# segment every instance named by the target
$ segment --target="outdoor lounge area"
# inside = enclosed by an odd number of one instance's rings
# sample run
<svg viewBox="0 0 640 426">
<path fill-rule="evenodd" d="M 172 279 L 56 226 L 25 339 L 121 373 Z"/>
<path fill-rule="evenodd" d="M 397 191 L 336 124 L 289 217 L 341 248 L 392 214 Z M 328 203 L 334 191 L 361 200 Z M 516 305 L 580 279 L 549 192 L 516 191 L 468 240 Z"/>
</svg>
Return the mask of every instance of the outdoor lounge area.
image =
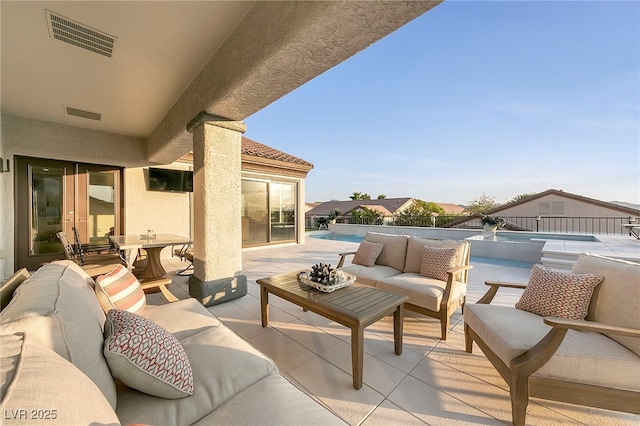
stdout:
<svg viewBox="0 0 640 426">
<path fill-rule="evenodd" d="M 352 425 L 399 424 L 511 424 L 511 406 L 508 387 L 481 351 L 476 348 L 473 354 L 466 354 L 462 316 L 459 309 L 451 319 L 449 338 L 445 341 L 440 340 L 440 321 L 405 311 L 403 351 L 399 357 L 393 352 L 393 323 L 391 315 L 365 329 L 363 388 L 356 390 L 352 387 L 349 329 L 275 297 L 270 300 L 270 319 L 268 328 L 261 327 L 259 287 L 255 280 L 268 276 L 308 268 L 316 262 L 338 263 L 337 253 L 357 249 L 356 243 L 308 238 L 304 245 L 247 251 L 243 252 L 243 269 L 248 281 L 248 293 L 245 297 L 207 309 L 234 331 L 276 362 L 281 373 L 303 390 Z M 527 411 L 527 424 L 610 424 L 625 425 L 637 424 L 638 416 L 629 414 L 532 398 Z M 475 303 L 486 291 L 485 280 L 527 282 L 532 264 L 472 257 L 467 294 L 467 303 Z M 491 304 L 513 306 L 520 296 L 520 290 L 503 289 Z M 169 272 L 174 284 L 169 288 L 179 298 L 189 298 L 187 279 Z M 164 262 L 168 271 L 178 270 L 186 265 L 176 258 Z M 149 304 L 165 304 L 161 294 L 146 295 Z"/>
</svg>

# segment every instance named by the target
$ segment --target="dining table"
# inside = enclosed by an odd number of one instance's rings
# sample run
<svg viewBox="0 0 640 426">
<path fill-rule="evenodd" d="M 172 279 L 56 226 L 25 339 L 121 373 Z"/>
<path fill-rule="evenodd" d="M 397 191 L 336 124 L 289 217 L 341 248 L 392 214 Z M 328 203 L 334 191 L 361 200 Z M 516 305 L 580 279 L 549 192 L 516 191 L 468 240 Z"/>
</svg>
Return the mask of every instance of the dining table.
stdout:
<svg viewBox="0 0 640 426">
<path fill-rule="evenodd" d="M 165 247 L 174 246 L 184 246 L 192 243 L 190 238 L 178 235 L 170 234 L 156 234 L 146 233 L 141 234 L 113 235 L 109 236 L 110 241 L 121 251 L 129 269 L 133 270 L 135 260 L 140 249 L 144 249 L 147 253 L 147 261 L 145 266 L 140 275 L 140 282 L 142 287 L 145 291 L 150 290 L 160 290 L 167 300 L 172 301 L 178 300 L 166 287 L 173 282 L 167 277 L 167 273 L 162 264 L 161 259 L 161 252 Z"/>
</svg>

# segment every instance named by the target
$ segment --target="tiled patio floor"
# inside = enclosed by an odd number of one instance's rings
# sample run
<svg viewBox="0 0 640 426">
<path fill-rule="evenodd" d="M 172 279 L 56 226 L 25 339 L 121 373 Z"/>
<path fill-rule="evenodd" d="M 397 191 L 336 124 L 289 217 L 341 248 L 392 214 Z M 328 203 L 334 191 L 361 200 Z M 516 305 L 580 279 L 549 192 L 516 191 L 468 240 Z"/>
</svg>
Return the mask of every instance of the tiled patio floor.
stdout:
<svg viewBox="0 0 640 426">
<path fill-rule="evenodd" d="M 254 282 L 259 278 L 306 268 L 317 262 L 336 264 L 339 252 L 355 250 L 358 244 L 308 238 L 304 245 L 245 251 L 243 255 L 243 269 L 248 279 L 248 296 L 209 308 L 211 312 L 242 337 L 273 359 L 287 378 L 350 424 L 367 426 L 397 424 L 409 425 L 492 424 L 511 424 L 510 400 L 507 385 L 476 346 L 472 355 L 465 353 L 462 317 L 460 310 L 452 320 L 452 328 L 447 341 L 439 340 L 440 326 L 437 320 L 407 312 L 404 325 L 403 353 L 399 357 L 394 354 L 392 317 L 388 317 L 366 328 L 363 387 L 357 391 L 352 386 L 349 330 L 344 327 L 275 297 L 270 297 L 270 326 L 262 329 L 260 318 L 259 286 Z M 529 404 L 527 424 L 543 424 L 638 425 L 640 417 L 611 411 L 535 399 Z M 485 292 L 484 279 L 524 282 L 528 280 L 530 265 L 472 258 L 467 303 L 473 303 Z M 170 273 L 174 281 L 171 290 L 179 299 L 188 297 L 187 278 Z M 513 305 L 520 295 L 513 290 L 498 295 L 494 303 Z M 174 270 L 184 265 L 172 258 L 164 262 L 167 270 Z M 164 303 L 159 294 L 147 295 L 150 304 Z"/>
</svg>

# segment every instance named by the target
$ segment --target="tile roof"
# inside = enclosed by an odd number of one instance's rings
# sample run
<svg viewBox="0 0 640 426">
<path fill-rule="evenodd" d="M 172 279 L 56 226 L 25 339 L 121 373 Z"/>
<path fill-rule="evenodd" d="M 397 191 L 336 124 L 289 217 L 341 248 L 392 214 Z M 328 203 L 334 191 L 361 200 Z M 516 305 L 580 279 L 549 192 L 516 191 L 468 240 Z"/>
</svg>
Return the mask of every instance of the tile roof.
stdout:
<svg viewBox="0 0 640 426">
<path fill-rule="evenodd" d="M 413 199 L 409 197 L 403 198 L 391 198 L 371 200 L 355 200 L 339 201 L 335 200 L 323 203 L 309 211 L 305 214 L 310 215 L 325 216 L 335 209 L 338 209 L 342 215 L 360 206 L 365 206 L 370 209 L 377 209 L 376 205 L 381 207 L 393 214 L 406 203 Z"/>
<path fill-rule="evenodd" d="M 247 155 L 290 163 L 308 166 L 313 166 L 312 164 L 304 160 L 253 140 L 242 136 L 242 143 L 241 147 L 242 153 Z"/>
</svg>

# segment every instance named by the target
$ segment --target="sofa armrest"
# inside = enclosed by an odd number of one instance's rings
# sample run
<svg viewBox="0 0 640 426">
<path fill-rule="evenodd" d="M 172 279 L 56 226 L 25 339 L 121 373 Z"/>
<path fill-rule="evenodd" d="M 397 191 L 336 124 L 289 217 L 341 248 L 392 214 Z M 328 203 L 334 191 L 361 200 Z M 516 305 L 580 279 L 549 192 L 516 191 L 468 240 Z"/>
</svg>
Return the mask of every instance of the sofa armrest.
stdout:
<svg viewBox="0 0 640 426">
<path fill-rule="evenodd" d="M 579 331 L 613 334 L 631 337 L 640 338 L 640 329 L 615 326 L 599 322 L 576 320 L 552 317 L 545 317 L 543 320 L 545 324 L 549 325 L 553 327 L 571 329 Z"/>
<path fill-rule="evenodd" d="M 349 252 L 339 253 L 340 259 L 338 264 L 336 268 L 341 268 L 343 265 L 347 255 L 354 255 L 357 253 L 354 251 L 351 252 Z"/>
<path fill-rule="evenodd" d="M 526 284 L 521 283 L 517 283 L 496 281 L 485 281 L 485 285 L 490 287 L 487 291 L 476 303 L 483 304 L 490 304 L 497 292 L 499 288 L 511 288 L 522 289 L 526 288 Z"/>
<path fill-rule="evenodd" d="M 448 274 L 452 275 L 462 271 L 467 270 L 473 269 L 473 266 L 471 265 L 459 265 L 461 266 L 457 266 L 446 271 Z"/>
</svg>

